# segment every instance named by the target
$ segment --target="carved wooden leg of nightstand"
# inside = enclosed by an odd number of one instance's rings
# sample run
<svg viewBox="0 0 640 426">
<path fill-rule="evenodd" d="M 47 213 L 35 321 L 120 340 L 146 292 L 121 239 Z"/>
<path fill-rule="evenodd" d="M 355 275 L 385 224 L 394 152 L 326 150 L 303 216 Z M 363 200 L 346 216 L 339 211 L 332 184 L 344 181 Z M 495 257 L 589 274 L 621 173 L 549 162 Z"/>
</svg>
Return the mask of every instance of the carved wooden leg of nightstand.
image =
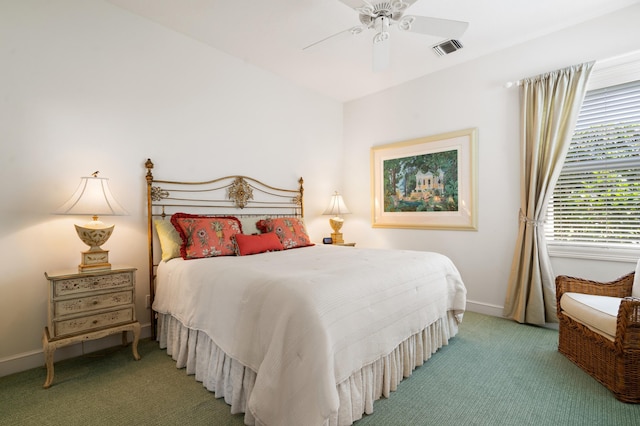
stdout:
<svg viewBox="0 0 640 426">
<path fill-rule="evenodd" d="M 138 352 L 138 344 L 140 336 L 141 329 L 140 324 L 137 322 L 133 324 L 133 330 L 132 328 L 133 335 L 132 350 L 134 359 L 136 360 L 140 360 L 141 358 Z"/>
<path fill-rule="evenodd" d="M 55 345 L 49 345 L 48 330 L 45 328 L 43 332 L 42 342 L 43 344 L 43 351 L 45 359 L 45 363 L 47 371 L 47 374 L 45 382 L 43 386 L 46 389 L 50 387 L 53 381 L 54 375 L 54 366 L 53 364 L 54 354 L 56 347 Z"/>
</svg>

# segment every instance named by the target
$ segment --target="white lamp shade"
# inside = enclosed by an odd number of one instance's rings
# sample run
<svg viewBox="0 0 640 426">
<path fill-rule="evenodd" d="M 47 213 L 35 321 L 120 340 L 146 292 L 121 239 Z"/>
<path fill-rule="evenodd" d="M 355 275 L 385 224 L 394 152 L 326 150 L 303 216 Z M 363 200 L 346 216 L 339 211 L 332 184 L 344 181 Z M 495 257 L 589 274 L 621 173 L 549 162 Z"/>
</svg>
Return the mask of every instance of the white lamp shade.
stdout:
<svg viewBox="0 0 640 426">
<path fill-rule="evenodd" d="M 336 191 L 332 196 L 329 205 L 322 215 L 328 215 L 339 216 L 342 214 L 349 214 L 350 212 L 347 207 L 341 195 Z"/>
<path fill-rule="evenodd" d="M 129 214 L 118 202 L 112 194 L 109 188 L 108 182 L 108 178 L 98 177 L 82 177 L 80 184 L 75 192 L 68 201 L 54 212 L 55 214 L 76 215 L 106 216 L 123 215 Z"/>
</svg>

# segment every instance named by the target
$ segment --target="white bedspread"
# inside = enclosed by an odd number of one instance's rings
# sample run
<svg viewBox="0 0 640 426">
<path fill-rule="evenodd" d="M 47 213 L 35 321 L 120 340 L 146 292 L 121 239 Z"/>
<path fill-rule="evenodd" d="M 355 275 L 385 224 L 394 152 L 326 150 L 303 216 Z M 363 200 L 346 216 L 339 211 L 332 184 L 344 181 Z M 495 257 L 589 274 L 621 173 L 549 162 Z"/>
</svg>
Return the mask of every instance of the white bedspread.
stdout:
<svg viewBox="0 0 640 426">
<path fill-rule="evenodd" d="M 339 409 L 336 386 L 356 371 L 389 353 L 401 342 L 453 311 L 461 315 L 465 308 L 466 292 L 459 273 L 451 261 L 443 255 L 428 252 L 364 249 L 318 245 L 317 246 L 249 256 L 190 260 L 175 259 L 159 265 L 154 311 L 174 316 L 189 328 L 203 331 L 228 355 L 258 373 L 248 406 L 258 425 L 320 425 Z"/>
</svg>

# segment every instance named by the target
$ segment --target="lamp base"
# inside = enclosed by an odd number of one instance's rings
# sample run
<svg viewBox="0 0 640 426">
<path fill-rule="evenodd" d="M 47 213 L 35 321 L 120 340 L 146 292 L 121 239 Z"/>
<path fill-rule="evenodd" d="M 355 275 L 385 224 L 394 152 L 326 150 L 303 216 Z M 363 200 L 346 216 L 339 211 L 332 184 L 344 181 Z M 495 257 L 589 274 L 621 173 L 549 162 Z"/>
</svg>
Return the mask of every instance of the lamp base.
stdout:
<svg viewBox="0 0 640 426">
<path fill-rule="evenodd" d="M 342 243 L 344 242 L 342 234 L 340 230 L 342 227 L 344 220 L 344 219 L 339 217 L 335 217 L 330 219 L 330 225 L 334 232 L 331 235 L 333 242 L 333 244 Z"/>
<path fill-rule="evenodd" d="M 332 242 L 332 244 L 339 244 L 344 243 L 343 236 L 343 234 L 338 232 L 331 234 Z"/>
<path fill-rule="evenodd" d="M 107 270 L 111 270 L 111 265 L 108 260 L 108 250 L 98 249 L 100 250 L 89 250 L 81 253 L 81 263 L 78 267 L 79 272 Z"/>
</svg>

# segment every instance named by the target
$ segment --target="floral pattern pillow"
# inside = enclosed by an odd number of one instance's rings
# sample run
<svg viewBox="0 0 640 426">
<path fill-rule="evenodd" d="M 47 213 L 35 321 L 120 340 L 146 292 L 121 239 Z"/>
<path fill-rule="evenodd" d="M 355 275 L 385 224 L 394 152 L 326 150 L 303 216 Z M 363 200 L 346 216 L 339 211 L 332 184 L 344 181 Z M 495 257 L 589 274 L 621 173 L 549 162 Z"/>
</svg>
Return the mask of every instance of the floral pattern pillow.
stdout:
<svg viewBox="0 0 640 426">
<path fill-rule="evenodd" d="M 302 219 L 294 217 L 286 217 L 282 218 L 270 218 L 258 221 L 256 225 L 259 230 L 263 233 L 268 233 L 273 232 L 278 236 L 284 248 L 285 249 L 289 249 L 314 245 L 311 241 L 307 233 L 306 228 Z"/>
<path fill-rule="evenodd" d="M 179 233 L 183 242 L 180 248 L 180 253 L 183 259 L 193 259 L 220 256 L 235 255 L 234 236 L 242 232 L 240 221 L 234 217 L 219 217 L 195 215 L 183 213 L 177 213 L 171 216 L 171 222 Z"/>
</svg>

